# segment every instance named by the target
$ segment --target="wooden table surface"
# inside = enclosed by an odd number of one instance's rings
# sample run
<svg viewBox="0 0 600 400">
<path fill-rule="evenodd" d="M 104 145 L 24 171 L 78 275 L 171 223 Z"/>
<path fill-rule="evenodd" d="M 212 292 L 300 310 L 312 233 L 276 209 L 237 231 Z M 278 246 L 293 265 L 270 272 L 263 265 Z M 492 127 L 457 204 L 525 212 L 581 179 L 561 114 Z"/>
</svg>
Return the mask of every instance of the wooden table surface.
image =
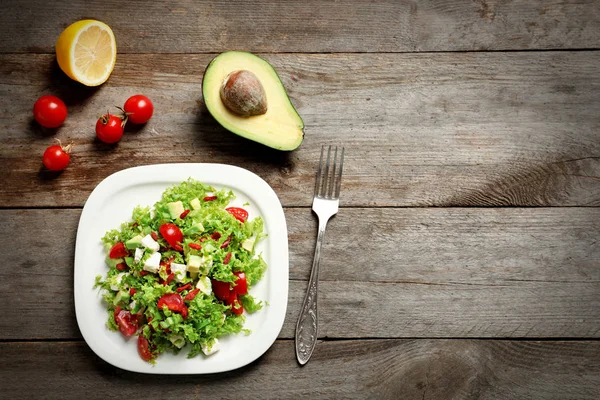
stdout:
<svg viewBox="0 0 600 400">
<path fill-rule="evenodd" d="M 3 312 L 0 328 L 0 398 L 21 398 L 224 398 L 541 399 L 600 399 L 600 67 L 600 2 L 595 0 L 353 1 L 161 1 L 157 2 L 4 0 L 0 5 L 0 216 L 1 230 L 0 302 Z M 210 162 L 236 165 L 257 173 L 273 187 L 284 206 L 289 231 L 290 289 L 285 323 L 277 341 L 260 359 L 241 369 L 215 375 L 153 376 L 126 372 L 103 362 L 83 341 L 75 319 L 73 295 L 74 246 L 81 209 L 93 188 L 108 175 L 127 167 L 170 162 Z M 279 152 L 242 139 L 222 129 L 207 112 L 200 90 L 204 68 L 217 53 L 238 48 L 259 54 L 274 65 L 306 125 L 304 144 L 292 153 Z M 340 212 L 330 223 L 323 251 L 320 291 L 320 339 L 310 363 L 300 368 L 294 354 L 294 327 L 307 283 L 316 235 L 316 221 L 310 210 L 314 174 L 322 144 L 343 144 L 347 150 Z M 55 62 L 54 41 L 67 25 L 82 18 L 98 18 L 113 27 L 118 43 L 117 65 L 109 81 L 97 89 L 84 88 L 63 75 Z M 96 142 L 93 128 L 98 114 L 139 91 L 154 100 L 156 114 L 147 126 L 127 134 L 116 147 Z M 32 104 L 42 94 L 58 94 L 69 106 L 69 117 L 61 129 L 49 133 L 32 121 Z M 60 175 L 42 169 L 41 153 L 56 138 L 75 142 L 71 165 Z"/>
</svg>

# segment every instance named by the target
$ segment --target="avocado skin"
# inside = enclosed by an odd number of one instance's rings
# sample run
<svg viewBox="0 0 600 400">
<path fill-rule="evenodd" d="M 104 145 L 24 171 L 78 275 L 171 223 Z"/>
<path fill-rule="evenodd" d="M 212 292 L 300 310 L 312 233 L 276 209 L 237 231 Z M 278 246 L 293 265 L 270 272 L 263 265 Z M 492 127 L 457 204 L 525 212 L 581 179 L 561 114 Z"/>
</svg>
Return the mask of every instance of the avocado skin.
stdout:
<svg viewBox="0 0 600 400">
<path fill-rule="evenodd" d="M 202 88 L 203 98 L 208 110 L 215 120 L 227 130 L 235 134 L 262 144 L 275 149 L 285 151 L 291 151 L 296 149 L 300 146 L 304 139 L 304 122 L 293 105 L 275 69 L 265 60 L 249 52 L 237 51 L 228 51 L 218 55 L 209 63 L 204 72 L 202 83 Z M 217 108 L 211 103 L 219 101 L 224 108 L 220 96 L 220 89 L 222 82 L 207 82 L 207 76 L 216 63 L 225 55 L 230 56 L 255 58 L 259 60 L 263 63 L 263 68 L 269 72 L 272 77 L 274 84 L 279 87 L 287 108 L 292 111 L 295 117 L 295 132 L 297 139 L 291 144 L 276 138 L 267 138 L 257 131 L 249 133 L 236 126 L 235 120 L 231 119 L 226 113 L 219 113 Z M 214 91 L 217 95 L 217 99 L 210 99 L 210 94 Z M 244 118 L 262 118 L 262 115 Z M 278 132 L 285 137 L 286 132 Z M 268 96 L 270 90 L 265 87 Z"/>
</svg>

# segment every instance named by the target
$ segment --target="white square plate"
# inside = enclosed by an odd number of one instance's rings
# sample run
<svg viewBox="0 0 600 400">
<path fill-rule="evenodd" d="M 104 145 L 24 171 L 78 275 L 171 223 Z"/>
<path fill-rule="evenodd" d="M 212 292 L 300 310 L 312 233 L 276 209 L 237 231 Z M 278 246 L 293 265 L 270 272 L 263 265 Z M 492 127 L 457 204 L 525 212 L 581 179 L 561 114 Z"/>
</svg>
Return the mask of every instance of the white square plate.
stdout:
<svg viewBox="0 0 600 400">
<path fill-rule="evenodd" d="M 221 372 L 241 367 L 260 357 L 275 341 L 283 325 L 287 307 L 289 262 L 286 220 L 280 201 L 271 187 L 261 178 L 247 170 L 234 166 L 218 164 L 162 164 L 131 168 L 115 173 L 104 180 L 93 190 L 82 211 L 77 234 L 74 273 L 74 290 L 76 317 L 81 332 L 86 342 L 97 355 L 109 363 L 123 369 L 138 372 L 158 374 L 200 374 Z M 231 204 L 239 206 L 248 201 L 251 205 L 243 207 L 249 212 L 249 219 L 262 216 L 267 237 L 257 244 L 256 251 L 262 253 L 268 267 L 262 280 L 254 286 L 250 292 L 255 298 L 269 302 L 261 310 L 253 314 L 246 313 L 245 327 L 252 331 L 249 335 L 241 334 L 220 338 L 221 350 L 207 358 L 202 354 L 188 360 L 186 347 L 177 355 L 166 353 L 160 355 L 155 365 L 144 362 L 138 355 L 136 337 L 126 338 L 118 332 L 109 331 L 106 325 L 108 314 L 98 290 L 93 288 L 96 275 L 105 276 L 108 269 L 101 239 L 108 230 L 118 228 L 122 222 L 129 221 L 134 207 L 138 205 L 153 206 L 167 187 L 178 184 L 190 177 L 219 189 L 224 187 L 233 190 L 237 198 Z"/>
</svg>

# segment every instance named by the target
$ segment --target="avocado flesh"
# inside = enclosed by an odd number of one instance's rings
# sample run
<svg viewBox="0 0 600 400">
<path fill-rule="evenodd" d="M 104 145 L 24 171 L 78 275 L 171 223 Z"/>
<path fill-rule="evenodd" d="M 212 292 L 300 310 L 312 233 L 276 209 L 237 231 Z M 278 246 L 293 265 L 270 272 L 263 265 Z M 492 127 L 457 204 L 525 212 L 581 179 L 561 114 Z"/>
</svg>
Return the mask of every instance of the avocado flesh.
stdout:
<svg viewBox="0 0 600 400">
<path fill-rule="evenodd" d="M 214 58 L 206 69 L 203 80 L 203 94 L 205 103 L 212 116 L 226 129 L 238 135 L 279 150 L 294 150 L 302 143 L 304 135 L 304 123 L 290 101 L 283 85 L 276 72 L 268 62 L 250 53 L 234 51 L 230 51 L 221 54 Z M 246 117 L 240 116 L 230 111 L 223 103 L 220 96 L 221 85 L 230 73 L 238 70 L 248 70 L 255 74 L 265 90 L 267 103 L 267 112 L 261 115 Z"/>
</svg>

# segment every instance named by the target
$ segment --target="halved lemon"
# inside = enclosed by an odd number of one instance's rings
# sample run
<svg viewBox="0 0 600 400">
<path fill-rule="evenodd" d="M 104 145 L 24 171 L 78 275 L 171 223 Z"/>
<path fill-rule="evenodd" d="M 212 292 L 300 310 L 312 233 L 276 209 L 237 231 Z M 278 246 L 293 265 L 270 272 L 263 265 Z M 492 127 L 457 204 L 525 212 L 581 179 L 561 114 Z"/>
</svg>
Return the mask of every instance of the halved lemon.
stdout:
<svg viewBox="0 0 600 400">
<path fill-rule="evenodd" d="M 59 66 L 69 77 L 87 86 L 98 86 L 105 82 L 109 77 L 114 67 L 116 60 L 116 42 L 113 32 L 109 26 L 102 22 L 94 20 L 80 20 L 67 27 L 61 34 L 56 43 L 56 55 Z"/>
</svg>

